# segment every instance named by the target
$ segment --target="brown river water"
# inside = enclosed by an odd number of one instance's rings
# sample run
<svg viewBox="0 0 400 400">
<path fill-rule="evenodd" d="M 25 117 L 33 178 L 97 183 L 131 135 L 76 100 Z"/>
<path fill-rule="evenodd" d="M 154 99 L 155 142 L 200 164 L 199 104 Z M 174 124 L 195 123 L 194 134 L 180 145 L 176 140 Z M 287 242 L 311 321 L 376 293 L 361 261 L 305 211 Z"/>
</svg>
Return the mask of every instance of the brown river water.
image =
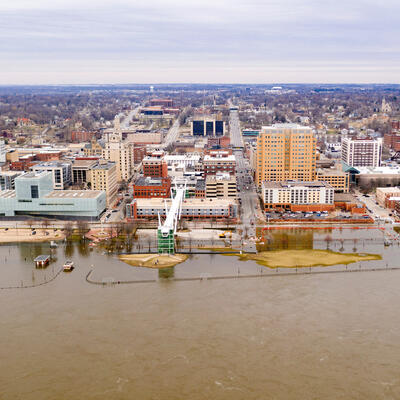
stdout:
<svg viewBox="0 0 400 400">
<path fill-rule="evenodd" d="M 44 270 L 35 270 L 32 260 L 37 254 L 51 254 L 48 244 L 25 244 L 0 246 L 0 287 L 44 282 L 56 274 L 66 258 L 74 260 L 76 267 L 72 273 L 60 273 L 52 282 L 35 288 L 0 290 L 0 400 L 66 399 L 291 399 L 400 399 L 400 271 L 385 270 L 385 266 L 400 266 L 400 249 L 397 244 L 384 249 L 380 235 L 369 232 L 345 233 L 331 232 L 332 241 L 325 241 L 326 234 L 292 231 L 288 233 L 272 233 L 267 247 L 284 248 L 329 248 L 351 252 L 356 245 L 357 251 L 383 254 L 383 261 L 365 262 L 362 268 L 382 267 L 381 271 L 353 273 L 317 274 L 236 279 L 189 281 L 158 280 L 158 271 L 130 267 L 111 255 L 76 244 L 52 250 L 54 262 Z M 239 262 L 236 258 L 219 255 L 196 255 L 170 273 L 177 278 L 209 273 L 214 275 L 253 274 L 263 268 L 251 261 Z M 93 279 L 157 279 L 152 283 L 113 285 L 90 285 L 84 278 L 91 269 Z M 339 236 L 347 238 L 344 243 L 333 240 Z"/>
</svg>

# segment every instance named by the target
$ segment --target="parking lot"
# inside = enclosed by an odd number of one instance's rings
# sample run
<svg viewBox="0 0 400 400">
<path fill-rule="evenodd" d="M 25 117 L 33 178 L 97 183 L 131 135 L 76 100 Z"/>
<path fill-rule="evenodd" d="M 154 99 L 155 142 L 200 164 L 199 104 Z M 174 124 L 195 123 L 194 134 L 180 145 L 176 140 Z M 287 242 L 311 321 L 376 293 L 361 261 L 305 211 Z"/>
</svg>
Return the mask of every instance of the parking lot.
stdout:
<svg viewBox="0 0 400 400">
<path fill-rule="evenodd" d="M 305 212 L 299 211 L 295 212 L 289 211 L 280 212 L 278 211 L 274 211 L 266 212 L 265 214 L 267 221 L 274 220 L 288 220 L 292 221 L 301 220 L 301 221 L 308 220 L 313 221 L 317 220 L 321 221 L 334 219 L 335 220 L 342 220 L 344 221 L 352 219 L 363 220 L 369 219 L 369 216 L 365 215 L 355 215 L 344 211 L 336 210 L 332 212 L 323 211 L 321 212 Z"/>
</svg>

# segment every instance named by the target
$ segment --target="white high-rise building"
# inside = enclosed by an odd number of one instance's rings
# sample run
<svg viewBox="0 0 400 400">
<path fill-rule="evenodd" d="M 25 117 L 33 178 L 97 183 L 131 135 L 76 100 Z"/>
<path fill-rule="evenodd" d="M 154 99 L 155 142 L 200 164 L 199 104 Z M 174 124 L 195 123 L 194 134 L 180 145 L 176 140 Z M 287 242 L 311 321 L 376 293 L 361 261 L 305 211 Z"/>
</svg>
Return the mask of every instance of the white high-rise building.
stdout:
<svg viewBox="0 0 400 400">
<path fill-rule="evenodd" d="M 6 151 L 5 142 L 4 140 L 0 140 L 0 163 L 5 163 L 6 161 Z"/>
<path fill-rule="evenodd" d="M 373 138 L 361 139 L 344 138 L 342 141 L 342 153 L 341 160 L 349 166 L 364 166 L 377 167 L 381 165 L 382 147 L 382 138 L 372 139 Z"/>
</svg>

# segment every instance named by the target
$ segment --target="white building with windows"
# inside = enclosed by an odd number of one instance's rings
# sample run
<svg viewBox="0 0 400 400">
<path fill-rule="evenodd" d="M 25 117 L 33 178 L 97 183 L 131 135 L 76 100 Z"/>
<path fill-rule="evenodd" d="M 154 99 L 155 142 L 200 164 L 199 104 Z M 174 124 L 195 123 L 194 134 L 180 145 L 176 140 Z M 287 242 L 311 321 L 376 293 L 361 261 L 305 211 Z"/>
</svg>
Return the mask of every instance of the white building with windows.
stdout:
<svg viewBox="0 0 400 400">
<path fill-rule="evenodd" d="M 276 208 L 287 209 L 292 209 L 292 206 L 296 205 L 319 206 L 333 206 L 334 202 L 334 188 L 327 183 L 318 181 L 310 182 L 285 181 L 283 182 L 263 182 L 262 187 L 262 194 L 265 209 L 272 209 Z M 314 210 L 317 211 L 318 207 Z"/>
<path fill-rule="evenodd" d="M 43 162 L 35 165 L 31 167 L 31 171 L 37 173 L 45 171 L 52 173 L 53 181 L 53 188 L 56 190 L 62 190 L 66 188 L 71 185 L 72 181 L 72 168 L 71 163 L 67 162 L 53 161 Z"/>
<path fill-rule="evenodd" d="M 197 154 L 186 154 L 182 155 L 176 154 L 172 154 L 168 155 L 165 155 L 163 158 L 166 162 L 168 166 L 178 166 L 186 168 L 191 167 L 195 167 L 196 164 L 200 162 L 201 156 Z"/>
<path fill-rule="evenodd" d="M 5 142 L 2 138 L 2 140 L 0 140 L 0 164 L 2 164 L 6 162 L 6 156 L 7 152 L 6 149 Z"/>
<path fill-rule="evenodd" d="M 347 166 L 356 167 L 360 166 L 361 167 L 378 167 L 381 165 L 382 149 L 382 138 L 375 138 L 377 139 L 368 138 L 360 139 L 344 138 L 342 141 L 342 160 Z"/>
</svg>

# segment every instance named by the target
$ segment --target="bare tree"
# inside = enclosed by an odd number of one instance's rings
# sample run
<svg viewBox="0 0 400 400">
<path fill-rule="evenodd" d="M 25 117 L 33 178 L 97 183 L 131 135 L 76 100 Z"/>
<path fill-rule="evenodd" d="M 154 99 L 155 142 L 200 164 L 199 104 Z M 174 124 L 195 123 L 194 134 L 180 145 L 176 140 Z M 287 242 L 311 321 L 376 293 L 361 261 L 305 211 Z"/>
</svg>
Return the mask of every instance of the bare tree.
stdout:
<svg viewBox="0 0 400 400">
<path fill-rule="evenodd" d="M 33 229 L 32 228 L 35 222 L 34 220 L 28 220 L 27 219 L 26 224 L 29 228 L 29 229 Z"/>
<path fill-rule="evenodd" d="M 89 224 L 86 222 L 88 221 L 80 220 L 77 223 L 77 229 L 79 236 L 81 236 L 82 239 L 86 233 L 87 233 L 89 229 Z"/>
<path fill-rule="evenodd" d="M 46 231 L 46 230 L 49 226 L 50 225 L 50 221 L 46 218 L 41 221 L 42 228 Z"/>
<path fill-rule="evenodd" d="M 329 235 L 327 235 L 324 240 L 326 241 L 327 245 L 327 249 L 329 249 L 331 241 L 332 241 L 332 237 Z"/>
<path fill-rule="evenodd" d="M 188 239 L 189 249 L 191 253 L 192 250 L 192 237 L 189 233 Z"/>
<path fill-rule="evenodd" d="M 68 222 L 64 225 L 64 229 L 65 237 L 68 239 L 72 235 L 73 231 L 73 223 L 69 221 L 70 222 Z"/>
<path fill-rule="evenodd" d="M 123 222 L 118 222 L 114 224 L 115 232 L 117 237 L 121 236 L 124 231 L 125 231 L 125 227 Z"/>
<path fill-rule="evenodd" d="M 129 241 L 131 241 L 134 235 L 134 233 L 136 228 L 134 223 L 130 222 L 124 224 L 124 230 L 126 237 Z"/>
</svg>

